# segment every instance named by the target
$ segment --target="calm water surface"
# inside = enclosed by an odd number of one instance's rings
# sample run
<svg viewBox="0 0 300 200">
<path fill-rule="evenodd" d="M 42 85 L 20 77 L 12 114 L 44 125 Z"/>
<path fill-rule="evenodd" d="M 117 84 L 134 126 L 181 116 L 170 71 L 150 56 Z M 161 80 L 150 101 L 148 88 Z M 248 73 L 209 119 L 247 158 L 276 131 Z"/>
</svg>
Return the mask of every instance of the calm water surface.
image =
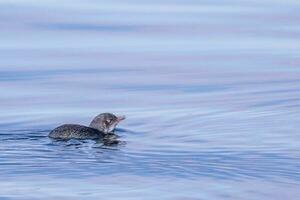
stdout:
<svg viewBox="0 0 300 200">
<path fill-rule="evenodd" d="M 0 1 L 0 200 L 71 199 L 158 199 L 181 200 L 220 199 L 300 199 L 300 45 L 300 2 L 291 0 L 241 1 L 152 0 L 138 1 L 133 0 L 99 1 L 94 0 L 78 1 L 63 0 L 58 3 L 52 1 Z M 104 146 L 91 141 L 54 142 L 47 138 L 48 131 L 62 123 L 75 123 L 88 124 L 93 117 L 102 112 L 110 112 L 128 115 L 117 131 L 123 144 L 116 146 Z"/>
</svg>

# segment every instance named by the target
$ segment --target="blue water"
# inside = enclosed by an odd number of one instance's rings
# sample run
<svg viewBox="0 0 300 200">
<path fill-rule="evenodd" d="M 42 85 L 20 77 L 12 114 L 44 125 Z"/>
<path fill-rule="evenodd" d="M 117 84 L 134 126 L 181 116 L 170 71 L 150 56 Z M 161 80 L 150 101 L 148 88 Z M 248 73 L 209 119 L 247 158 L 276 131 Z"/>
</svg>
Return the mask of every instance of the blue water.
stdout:
<svg viewBox="0 0 300 200">
<path fill-rule="evenodd" d="M 107 1 L 85 0 L 39 1 L 30 0 L 26 1 L 0 1 L 0 200 L 73 199 L 146 199 L 189 200 L 212 199 L 300 199 L 300 46 L 300 2 L 295 0 L 238 1 L 232 0 L 217 1 L 199 0 L 123 0 Z M 55 142 L 46 137 L 50 130 L 63 123 L 89 124 L 92 118 L 103 111 L 126 115 L 127 119 L 118 126 L 117 133 L 120 137 L 121 145 L 108 146 L 90 141 Z"/>
</svg>

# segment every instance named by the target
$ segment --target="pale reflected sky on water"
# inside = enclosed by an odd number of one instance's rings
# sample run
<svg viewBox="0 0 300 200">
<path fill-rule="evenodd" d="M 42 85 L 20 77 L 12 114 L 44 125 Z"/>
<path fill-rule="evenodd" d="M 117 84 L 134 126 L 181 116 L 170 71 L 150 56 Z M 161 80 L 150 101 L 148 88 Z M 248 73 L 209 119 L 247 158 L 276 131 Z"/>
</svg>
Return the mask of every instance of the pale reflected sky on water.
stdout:
<svg viewBox="0 0 300 200">
<path fill-rule="evenodd" d="M 300 180 L 299 135 L 300 103 L 300 48 L 299 1 L 285 1 L 274 0 L 260 1 L 168 1 L 129 1 L 71 1 L 63 0 L 58 3 L 51 1 L 0 1 L 0 199 L 84 199 L 88 198 L 127 199 L 298 199 Z M 73 123 L 88 124 L 93 117 L 102 112 L 110 112 L 127 115 L 127 119 L 122 123 L 117 131 L 123 144 L 115 147 L 104 147 L 91 141 L 87 142 L 70 141 L 66 143 L 53 142 L 46 137 L 49 131 L 62 123 Z"/>
</svg>

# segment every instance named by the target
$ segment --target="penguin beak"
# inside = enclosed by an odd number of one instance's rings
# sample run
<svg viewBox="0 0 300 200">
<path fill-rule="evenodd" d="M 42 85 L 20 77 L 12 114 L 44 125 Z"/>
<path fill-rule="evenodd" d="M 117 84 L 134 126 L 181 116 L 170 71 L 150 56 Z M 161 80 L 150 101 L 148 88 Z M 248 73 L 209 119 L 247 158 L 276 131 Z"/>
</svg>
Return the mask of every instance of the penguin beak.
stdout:
<svg viewBox="0 0 300 200">
<path fill-rule="evenodd" d="M 117 116 L 117 121 L 119 122 L 127 118 L 126 117 L 125 115 L 120 115 L 122 116 Z"/>
<path fill-rule="evenodd" d="M 113 132 L 118 123 L 126 118 L 124 115 L 122 116 L 117 116 L 117 120 L 112 124 L 108 127 L 107 132 L 108 133 Z"/>
</svg>

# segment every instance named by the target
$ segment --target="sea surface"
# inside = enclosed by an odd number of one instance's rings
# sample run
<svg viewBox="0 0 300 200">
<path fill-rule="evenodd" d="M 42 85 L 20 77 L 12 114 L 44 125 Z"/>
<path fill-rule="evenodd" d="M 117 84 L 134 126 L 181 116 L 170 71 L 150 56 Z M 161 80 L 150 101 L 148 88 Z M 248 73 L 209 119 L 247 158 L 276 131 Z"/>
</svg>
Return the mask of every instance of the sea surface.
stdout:
<svg viewBox="0 0 300 200">
<path fill-rule="evenodd" d="M 138 200 L 204 200 L 208 199 L 271 200 L 300 200 L 300 0 L 254 0 L 248 1 L 226 0 L 116 0 L 112 1 L 96 0 L 63 0 L 59 1 L 43 0 L 0 0 L 0 200 L 77 200 L 81 199 Z M 126 115 L 127 119 L 120 124 L 116 132 L 120 137 L 120 145 L 107 146 L 93 141 L 79 141 L 57 142 L 46 137 L 50 130 L 64 123 L 76 123 L 88 125 L 94 116 L 103 112 Z"/>
</svg>

